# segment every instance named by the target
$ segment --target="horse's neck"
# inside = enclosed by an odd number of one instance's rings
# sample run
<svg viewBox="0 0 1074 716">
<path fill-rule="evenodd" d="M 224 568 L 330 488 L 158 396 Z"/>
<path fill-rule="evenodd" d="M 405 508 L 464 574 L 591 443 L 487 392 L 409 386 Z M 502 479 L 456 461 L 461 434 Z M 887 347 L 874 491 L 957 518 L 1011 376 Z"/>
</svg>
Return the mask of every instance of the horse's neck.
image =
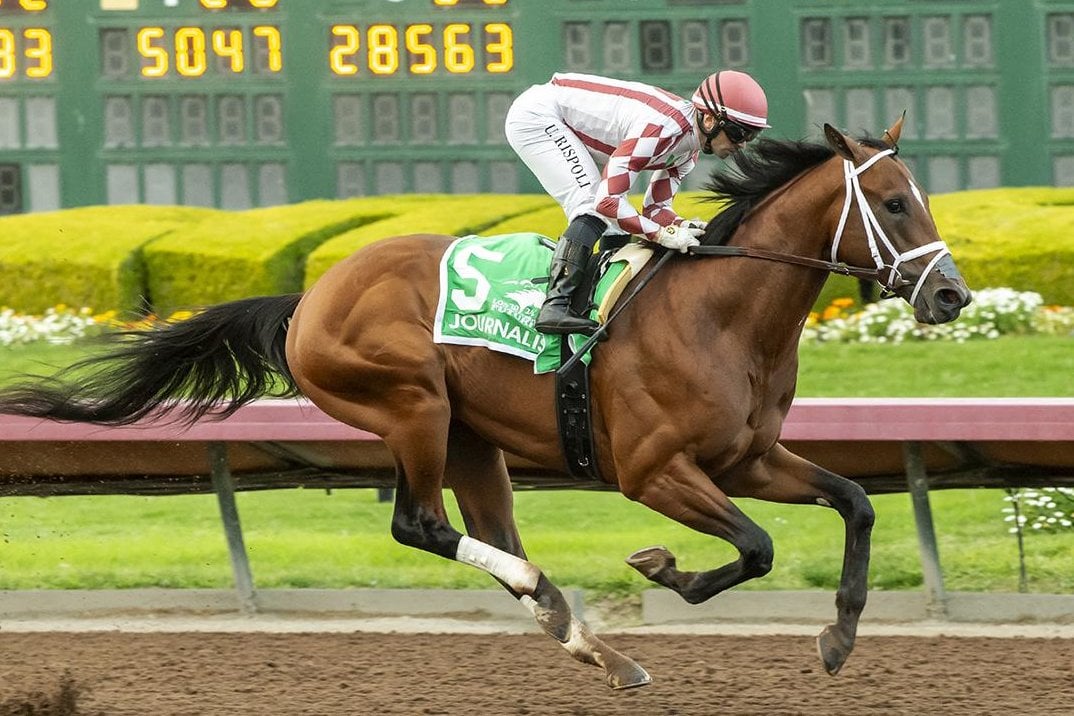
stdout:
<svg viewBox="0 0 1074 716">
<path fill-rule="evenodd" d="M 710 309 L 714 314 L 722 316 L 718 321 L 734 325 L 739 335 L 750 336 L 749 345 L 764 347 L 766 354 L 773 355 L 795 350 L 802 327 L 824 284 L 827 273 L 801 266 L 749 258 L 730 259 L 715 259 L 716 262 L 727 261 L 722 265 L 712 265 L 710 276 L 718 285 L 709 293 Z"/>
<path fill-rule="evenodd" d="M 797 265 L 752 258 L 733 258 L 722 266 L 714 267 L 716 284 L 730 283 L 739 304 L 734 307 L 736 319 L 747 324 L 765 345 L 784 339 L 796 343 L 802 326 L 829 275 L 823 271 Z M 731 238 L 728 244 L 754 247 L 812 258 L 825 258 L 829 231 L 825 214 L 837 197 L 834 189 L 823 196 L 805 188 L 804 181 L 815 180 L 814 186 L 836 185 L 837 180 L 819 166 L 806 180 L 799 176 L 797 191 L 784 192 L 778 199 L 752 212 Z M 716 301 L 726 306 L 729 299 L 719 290 L 713 295 Z"/>
</svg>

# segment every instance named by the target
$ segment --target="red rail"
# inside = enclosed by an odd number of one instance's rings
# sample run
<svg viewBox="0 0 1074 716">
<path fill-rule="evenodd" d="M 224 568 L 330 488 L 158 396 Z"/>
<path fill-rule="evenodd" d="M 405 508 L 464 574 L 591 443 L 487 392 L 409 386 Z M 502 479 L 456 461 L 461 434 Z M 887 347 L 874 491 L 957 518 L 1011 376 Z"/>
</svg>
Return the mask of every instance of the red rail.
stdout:
<svg viewBox="0 0 1074 716">
<path fill-rule="evenodd" d="M 783 426 L 782 439 L 786 441 L 1074 441 L 1074 398 L 798 398 L 794 403 Z M 247 405 L 223 421 L 202 421 L 189 428 L 149 423 L 125 428 L 106 428 L 92 425 L 49 422 L 31 418 L 0 415 L 0 442 L 45 441 L 167 441 L 190 442 L 217 441 L 378 441 L 378 436 L 339 423 L 306 401 L 266 400 Z"/>
<path fill-rule="evenodd" d="M 114 493 L 161 494 L 211 490 L 212 451 L 223 454 L 239 489 L 272 489 L 296 486 L 351 487 L 384 487 L 394 485 L 394 460 L 378 436 L 337 422 L 306 401 L 266 400 L 246 406 L 225 420 L 200 422 L 190 427 L 149 422 L 122 429 L 0 415 L 0 495 Z M 896 492 L 907 490 L 906 449 L 917 450 L 932 487 L 1074 486 L 1074 398 L 904 398 L 892 399 L 802 398 L 792 404 L 780 440 L 797 454 L 839 474 L 858 480 L 869 493 Z M 507 455 L 515 486 L 588 488 L 602 487 Z"/>
</svg>

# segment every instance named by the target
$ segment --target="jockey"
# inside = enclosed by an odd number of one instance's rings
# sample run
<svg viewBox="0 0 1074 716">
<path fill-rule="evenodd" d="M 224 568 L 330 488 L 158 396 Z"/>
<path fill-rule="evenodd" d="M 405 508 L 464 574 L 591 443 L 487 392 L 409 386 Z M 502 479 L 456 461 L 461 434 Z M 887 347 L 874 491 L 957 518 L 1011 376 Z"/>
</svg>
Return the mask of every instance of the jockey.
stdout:
<svg viewBox="0 0 1074 716">
<path fill-rule="evenodd" d="M 578 286 L 597 240 L 607 232 L 638 235 L 651 242 L 683 252 L 700 241 L 705 222 L 681 218 L 670 206 L 683 178 L 693 169 L 699 152 L 726 158 L 767 128 L 767 95 L 748 73 L 724 69 L 705 78 L 689 101 L 647 84 L 576 73 L 556 73 L 548 83 L 530 87 L 514 101 L 506 116 L 505 129 L 508 142 L 566 214 L 569 223 L 553 255 L 546 298 L 535 327 L 543 333 L 593 333 L 599 324 L 570 311 L 571 294 Z M 628 194 L 640 171 L 653 171 L 639 214 L 628 201 Z"/>
</svg>

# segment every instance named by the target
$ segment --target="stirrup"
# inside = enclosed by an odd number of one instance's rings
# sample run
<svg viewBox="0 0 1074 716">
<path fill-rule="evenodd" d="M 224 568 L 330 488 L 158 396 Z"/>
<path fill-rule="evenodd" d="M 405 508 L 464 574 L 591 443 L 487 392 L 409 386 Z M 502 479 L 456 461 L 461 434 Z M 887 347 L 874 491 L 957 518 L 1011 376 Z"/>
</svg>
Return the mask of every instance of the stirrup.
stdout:
<svg viewBox="0 0 1074 716">
<path fill-rule="evenodd" d="M 599 323 L 588 318 L 574 315 L 566 307 L 555 304 L 546 304 L 538 315 L 535 325 L 536 330 L 544 334 L 552 334 L 559 335 L 579 333 L 589 336 L 593 335 L 600 327 Z M 543 317 L 541 314 L 548 314 Z"/>
<path fill-rule="evenodd" d="M 569 317 L 566 319 L 558 320 L 554 323 L 548 322 L 538 322 L 535 326 L 536 330 L 541 333 L 547 335 L 560 335 L 581 334 L 587 336 L 591 336 L 599 329 L 600 324 L 589 320 L 575 317 Z"/>
</svg>

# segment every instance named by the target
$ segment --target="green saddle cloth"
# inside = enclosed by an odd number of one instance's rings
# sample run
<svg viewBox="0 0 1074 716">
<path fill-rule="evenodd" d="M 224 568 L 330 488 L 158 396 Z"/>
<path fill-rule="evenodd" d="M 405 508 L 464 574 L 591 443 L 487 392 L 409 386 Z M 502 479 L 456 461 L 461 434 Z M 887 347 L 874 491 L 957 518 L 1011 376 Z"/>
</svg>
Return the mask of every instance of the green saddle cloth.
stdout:
<svg viewBox="0 0 1074 716">
<path fill-rule="evenodd" d="M 534 373 L 554 372 L 560 365 L 561 336 L 542 334 L 534 328 L 537 315 L 545 297 L 548 271 L 553 251 L 551 240 L 540 234 L 526 232 L 485 237 L 468 236 L 457 239 L 444 254 L 440 266 L 440 292 L 434 326 L 434 340 L 439 343 L 479 346 L 524 358 L 534 363 Z M 614 263 L 598 282 L 596 304 L 624 266 Z M 586 336 L 574 335 L 570 337 L 572 349 L 576 351 L 585 343 Z"/>
</svg>

